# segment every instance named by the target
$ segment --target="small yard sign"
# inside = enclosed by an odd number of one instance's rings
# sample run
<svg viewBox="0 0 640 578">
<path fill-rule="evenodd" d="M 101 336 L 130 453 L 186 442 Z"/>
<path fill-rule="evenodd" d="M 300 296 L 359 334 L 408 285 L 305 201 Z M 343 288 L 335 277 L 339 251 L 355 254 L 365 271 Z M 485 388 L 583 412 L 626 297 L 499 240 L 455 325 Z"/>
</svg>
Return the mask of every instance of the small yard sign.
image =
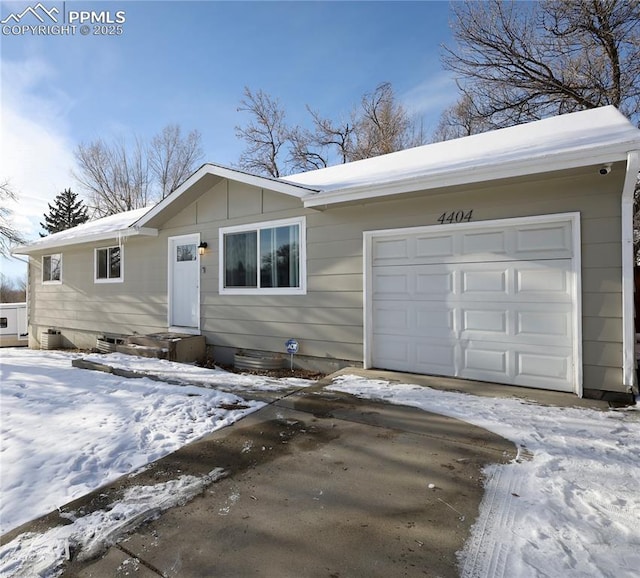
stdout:
<svg viewBox="0 0 640 578">
<path fill-rule="evenodd" d="M 297 341 L 294 339 L 290 339 L 285 343 L 286 347 L 287 353 L 289 353 L 291 357 L 291 370 L 293 370 L 293 356 L 297 353 L 299 349 L 299 345 Z"/>
<path fill-rule="evenodd" d="M 286 348 L 288 353 L 293 355 L 297 353 L 298 352 L 299 346 L 298 342 L 294 339 L 289 339 L 286 343 Z"/>
</svg>

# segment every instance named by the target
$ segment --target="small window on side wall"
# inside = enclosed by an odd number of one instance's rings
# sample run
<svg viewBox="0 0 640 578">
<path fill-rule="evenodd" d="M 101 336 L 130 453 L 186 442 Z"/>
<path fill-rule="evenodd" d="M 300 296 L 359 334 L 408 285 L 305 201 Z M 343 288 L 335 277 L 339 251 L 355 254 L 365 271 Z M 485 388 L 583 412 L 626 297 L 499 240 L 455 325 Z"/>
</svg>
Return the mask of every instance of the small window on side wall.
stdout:
<svg viewBox="0 0 640 578">
<path fill-rule="evenodd" d="M 101 248 L 95 250 L 95 282 L 105 283 L 106 282 L 120 282 L 123 280 L 122 271 L 122 248 L 118 246 Z"/>
<path fill-rule="evenodd" d="M 61 283 L 61 271 L 62 259 L 61 254 L 53 254 L 53 255 L 42 256 L 42 283 Z"/>
</svg>

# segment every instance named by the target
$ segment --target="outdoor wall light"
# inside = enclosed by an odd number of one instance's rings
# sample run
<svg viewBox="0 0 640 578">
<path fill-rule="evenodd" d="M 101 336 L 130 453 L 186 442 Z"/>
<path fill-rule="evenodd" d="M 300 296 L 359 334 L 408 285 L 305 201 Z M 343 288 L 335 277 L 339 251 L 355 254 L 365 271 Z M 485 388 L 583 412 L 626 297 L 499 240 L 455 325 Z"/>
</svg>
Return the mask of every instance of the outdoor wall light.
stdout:
<svg viewBox="0 0 640 578">
<path fill-rule="evenodd" d="M 198 246 L 198 251 L 200 255 L 204 255 L 205 251 L 208 246 L 207 242 L 202 241 Z"/>
</svg>

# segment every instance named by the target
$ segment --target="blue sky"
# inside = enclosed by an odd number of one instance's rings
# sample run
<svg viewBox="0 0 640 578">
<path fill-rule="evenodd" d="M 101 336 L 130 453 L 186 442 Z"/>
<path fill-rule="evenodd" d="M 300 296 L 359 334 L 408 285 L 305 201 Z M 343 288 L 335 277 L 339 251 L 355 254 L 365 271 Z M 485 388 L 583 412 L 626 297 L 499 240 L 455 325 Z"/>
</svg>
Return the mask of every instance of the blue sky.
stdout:
<svg viewBox="0 0 640 578">
<path fill-rule="evenodd" d="M 455 83 L 440 65 L 440 44 L 451 43 L 449 2 L 318 2 L 125 1 L 96 2 L 68 0 L 64 2 L 41 0 L 46 9 L 56 8 L 68 17 L 70 11 L 108 12 L 113 20 L 119 10 L 125 12 L 121 36 L 100 36 L 76 34 L 65 36 L 2 33 L 0 37 L 1 107 L 0 179 L 8 179 L 21 200 L 13 207 L 15 222 L 29 238 L 36 238 L 48 203 L 67 186 L 81 193 L 71 174 L 74 165 L 73 152 L 79 143 L 101 138 L 110 141 L 137 136 L 147 140 L 169 123 L 178 123 L 186 131 L 197 128 L 202 134 L 205 160 L 233 166 L 245 145 L 235 137 L 234 126 L 246 124 L 249 116 L 237 110 L 245 86 L 268 93 L 279 100 L 291 124 L 308 124 L 307 105 L 329 118 L 340 118 L 380 83 L 389 80 L 402 104 L 423 121 L 427 135 L 435 128 L 441 111 L 456 100 Z M 31 2 L 1 0 L 0 20 L 38 4 L 38 0 Z M 2 259 L 2 271 L 9 276 L 23 274 L 24 265 Z M 20 24 L 40 24 L 32 14 L 25 15 Z"/>
</svg>

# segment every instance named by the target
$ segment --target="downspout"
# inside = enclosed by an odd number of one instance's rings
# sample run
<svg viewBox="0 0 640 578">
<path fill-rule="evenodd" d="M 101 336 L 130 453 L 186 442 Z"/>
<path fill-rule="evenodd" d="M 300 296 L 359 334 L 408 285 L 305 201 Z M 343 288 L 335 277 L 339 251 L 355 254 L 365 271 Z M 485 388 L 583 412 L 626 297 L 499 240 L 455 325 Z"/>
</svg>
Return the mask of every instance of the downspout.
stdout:
<svg viewBox="0 0 640 578">
<path fill-rule="evenodd" d="M 634 246 L 633 237 L 634 193 L 640 167 L 640 151 L 636 150 L 628 152 L 626 174 L 622 192 L 621 210 L 622 218 L 621 226 L 622 230 L 622 312 L 623 334 L 623 383 L 629 393 L 638 393 L 638 386 L 636 372 L 634 302 Z"/>
</svg>

